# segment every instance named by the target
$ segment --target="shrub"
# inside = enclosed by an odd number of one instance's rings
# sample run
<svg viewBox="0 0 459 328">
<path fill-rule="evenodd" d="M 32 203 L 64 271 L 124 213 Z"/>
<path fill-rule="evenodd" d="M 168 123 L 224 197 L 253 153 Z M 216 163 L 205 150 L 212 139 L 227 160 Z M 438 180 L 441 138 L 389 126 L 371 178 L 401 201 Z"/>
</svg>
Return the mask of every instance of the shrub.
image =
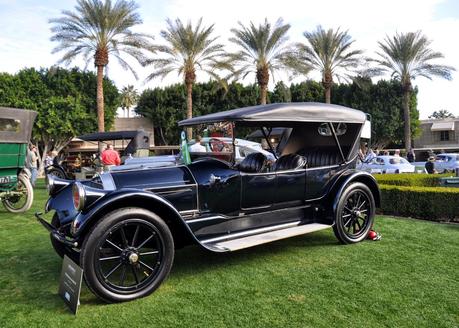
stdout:
<svg viewBox="0 0 459 328">
<path fill-rule="evenodd" d="M 403 186 L 380 184 L 381 196 L 381 208 L 384 214 L 388 214 L 413 217 L 435 221 L 459 221 L 459 188 L 433 187 Z"/>
<path fill-rule="evenodd" d="M 439 178 L 451 176 L 451 174 L 432 175 L 426 174 L 378 174 L 374 176 L 380 185 L 408 186 L 429 187 L 434 187 L 439 185 Z"/>
</svg>

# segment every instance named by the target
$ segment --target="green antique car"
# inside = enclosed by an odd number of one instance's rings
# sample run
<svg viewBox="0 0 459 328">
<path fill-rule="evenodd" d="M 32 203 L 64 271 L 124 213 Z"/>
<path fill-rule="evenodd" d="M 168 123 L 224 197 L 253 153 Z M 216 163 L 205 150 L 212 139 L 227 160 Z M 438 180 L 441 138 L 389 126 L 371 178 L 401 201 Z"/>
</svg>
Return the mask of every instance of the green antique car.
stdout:
<svg viewBox="0 0 459 328">
<path fill-rule="evenodd" d="M 27 153 L 27 147 L 29 142 L 34 121 L 37 113 L 29 110 L 17 109 L 0 107 L 0 199 L 6 209 L 11 212 L 18 213 L 26 211 L 31 207 L 33 200 L 33 189 L 29 179 L 30 173 L 24 166 Z"/>
</svg>

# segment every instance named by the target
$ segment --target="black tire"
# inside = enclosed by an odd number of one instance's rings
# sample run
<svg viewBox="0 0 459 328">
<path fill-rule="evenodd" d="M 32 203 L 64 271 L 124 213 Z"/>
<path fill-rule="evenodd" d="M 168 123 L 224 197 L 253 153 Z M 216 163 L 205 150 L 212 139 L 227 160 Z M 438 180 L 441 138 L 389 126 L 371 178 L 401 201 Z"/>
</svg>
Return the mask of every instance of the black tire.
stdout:
<svg viewBox="0 0 459 328">
<path fill-rule="evenodd" d="M 9 212 L 14 213 L 21 213 L 29 210 L 33 203 L 34 195 L 33 188 L 28 176 L 19 173 L 17 187 L 12 191 L 22 193 L 22 195 L 14 195 L 12 196 L 7 194 L 2 200 L 3 205 Z"/>
<path fill-rule="evenodd" d="M 53 238 L 50 233 L 50 237 L 51 243 L 56 253 L 62 258 L 66 255 L 76 263 L 79 264 L 80 262 L 80 252 L 68 246 L 67 246 Z M 60 226 L 60 222 L 56 213 L 53 217 L 51 223 L 55 228 L 59 228 Z"/>
<path fill-rule="evenodd" d="M 334 212 L 335 220 L 333 227 L 335 235 L 340 242 L 344 244 L 350 244 L 359 242 L 366 239 L 374 221 L 375 209 L 375 204 L 374 197 L 368 186 L 362 183 L 352 183 L 342 192 L 335 214 Z"/>
<path fill-rule="evenodd" d="M 62 179 L 67 179 L 66 174 L 60 169 L 55 168 L 51 168 L 48 172 L 47 174 L 50 174 Z"/>
<path fill-rule="evenodd" d="M 85 280 L 88 286 L 98 297 L 107 302 L 117 302 L 128 301 L 147 296 L 157 289 L 167 277 L 172 267 L 174 255 L 174 243 L 172 235 L 166 223 L 157 215 L 147 210 L 140 208 L 123 208 L 114 211 L 103 217 L 91 230 L 86 236 L 81 250 L 80 261 L 83 267 Z"/>
</svg>

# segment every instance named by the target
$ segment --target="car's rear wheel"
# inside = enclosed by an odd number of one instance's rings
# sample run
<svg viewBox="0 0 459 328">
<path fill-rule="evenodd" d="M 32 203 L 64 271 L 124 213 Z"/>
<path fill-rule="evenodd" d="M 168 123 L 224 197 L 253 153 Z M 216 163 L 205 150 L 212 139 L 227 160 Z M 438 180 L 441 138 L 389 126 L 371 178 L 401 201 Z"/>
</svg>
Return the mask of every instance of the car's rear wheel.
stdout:
<svg viewBox="0 0 459 328">
<path fill-rule="evenodd" d="M 370 231 L 373 224 L 375 211 L 375 203 L 373 195 L 370 189 L 364 183 L 352 183 L 341 194 L 335 214 L 335 223 L 333 227 L 334 232 L 339 241 L 345 244 L 357 243 L 365 239 Z"/>
<path fill-rule="evenodd" d="M 79 264 L 80 260 L 80 252 L 68 246 L 67 246 L 53 238 L 51 234 L 50 233 L 50 237 L 51 243 L 56 253 L 62 258 L 66 255 L 76 263 Z M 60 228 L 61 224 L 59 219 L 56 213 L 55 213 L 51 221 L 51 225 L 52 225 L 56 228 Z"/>
<path fill-rule="evenodd" d="M 81 252 L 81 262 L 84 269 L 84 275 L 88 286 L 98 297 L 108 302 L 116 302 L 127 301 L 147 296 L 157 289 L 168 275 L 172 266 L 174 254 L 174 244 L 172 235 L 166 223 L 157 215 L 147 210 L 139 208 L 123 208 L 110 213 L 101 219 L 91 230 L 86 237 Z"/>
<path fill-rule="evenodd" d="M 2 200 L 4 206 L 9 212 L 14 213 L 21 213 L 27 211 L 31 207 L 33 203 L 33 199 L 34 195 L 33 188 L 29 179 L 25 174 L 19 174 L 16 188 L 6 195 Z"/>
</svg>

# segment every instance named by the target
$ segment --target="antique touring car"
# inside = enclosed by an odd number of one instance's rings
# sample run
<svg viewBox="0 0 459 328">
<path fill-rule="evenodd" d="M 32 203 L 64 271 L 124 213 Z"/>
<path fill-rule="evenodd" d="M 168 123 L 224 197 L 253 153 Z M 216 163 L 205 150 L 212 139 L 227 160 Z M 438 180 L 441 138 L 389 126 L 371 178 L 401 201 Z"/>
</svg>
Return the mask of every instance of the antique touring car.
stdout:
<svg viewBox="0 0 459 328">
<path fill-rule="evenodd" d="M 31 135 L 33 125 L 37 113 L 33 111 L 28 110 L 0 107 L 0 199 L 7 210 L 14 213 L 18 213 L 26 211 L 31 207 L 33 200 L 33 189 L 29 179 L 31 172 L 24 168 L 28 145 Z"/>
<path fill-rule="evenodd" d="M 98 175 L 91 180 L 74 182 L 49 176 L 48 186 L 50 197 L 46 205 L 46 212 L 55 211 L 50 224 L 37 212 L 37 218 L 51 233 L 51 242 L 59 255 L 67 254 L 83 267 L 86 284 L 98 296 L 108 302 L 126 301 L 145 296 L 153 292 L 170 273 L 176 247 L 195 243 L 212 252 L 228 252 L 328 228 L 332 228 L 339 241 L 349 244 L 364 240 L 372 226 L 375 210 L 380 201 L 378 185 L 369 173 L 355 170 L 361 134 L 367 116 L 363 112 L 340 106 L 315 103 L 290 103 L 261 105 L 217 113 L 181 121 L 179 125 L 199 136 L 204 130 L 217 139 L 221 137 L 241 138 L 252 131 L 261 130 L 274 161 L 260 152 L 249 153 L 239 164 L 234 161 L 234 145 L 187 150 L 186 140 L 183 140 L 182 161 L 149 167 L 147 163 L 136 166 L 131 165 Z M 274 128 L 282 128 L 282 134 L 275 148 L 271 142 L 270 134 Z"/>
</svg>

